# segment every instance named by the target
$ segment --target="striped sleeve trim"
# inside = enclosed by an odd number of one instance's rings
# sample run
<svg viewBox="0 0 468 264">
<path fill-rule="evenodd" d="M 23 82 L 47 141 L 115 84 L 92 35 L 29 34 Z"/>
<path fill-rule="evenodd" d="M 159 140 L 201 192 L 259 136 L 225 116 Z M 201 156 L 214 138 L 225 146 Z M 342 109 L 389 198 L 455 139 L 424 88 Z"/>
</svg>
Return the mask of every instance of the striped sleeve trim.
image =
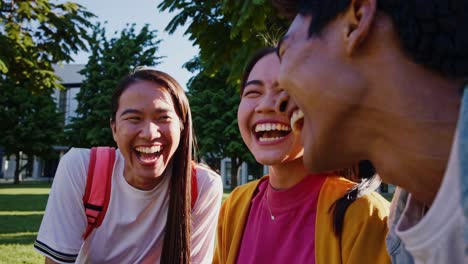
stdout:
<svg viewBox="0 0 468 264">
<path fill-rule="evenodd" d="M 36 240 L 34 243 L 34 248 L 47 255 L 55 260 L 66 263 L 74 263 L 78 255 L 79 254 L 69 254 L 61 252 L 58 251 L 51 248 L 44 243 L 39 241 L 40 240 Z"/>
</svg>

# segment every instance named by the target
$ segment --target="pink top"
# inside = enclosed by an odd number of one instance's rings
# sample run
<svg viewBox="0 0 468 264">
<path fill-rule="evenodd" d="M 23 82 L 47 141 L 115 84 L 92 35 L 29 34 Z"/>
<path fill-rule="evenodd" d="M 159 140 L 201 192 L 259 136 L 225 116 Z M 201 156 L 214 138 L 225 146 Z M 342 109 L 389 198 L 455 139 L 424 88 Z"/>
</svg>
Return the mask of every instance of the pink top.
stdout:
<svg viewBox="0 0 468 264">
<path fill-rule="evenodd" d="M 258 192 L 251 201 L 251 207 L 243 235 L 239 253 L 237 260 L 238 264 L 261 263 L 267 263 L 271 264 L 278 263 L 315 263 L 315 223 L 317 207 L 317 202 L 320 189 L 325 179 L 324 175 L 309 175 L 290 189 L 278 191 L 271 187 L 268 180 L 263 181 L 259 186 Z"/>
</svg>

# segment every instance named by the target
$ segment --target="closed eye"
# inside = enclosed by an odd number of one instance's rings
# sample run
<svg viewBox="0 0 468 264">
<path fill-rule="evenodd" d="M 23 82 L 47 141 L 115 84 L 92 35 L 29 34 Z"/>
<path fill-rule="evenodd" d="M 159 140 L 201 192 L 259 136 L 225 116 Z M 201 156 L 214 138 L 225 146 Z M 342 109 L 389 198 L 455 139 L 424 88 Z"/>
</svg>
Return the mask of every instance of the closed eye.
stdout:
<svg viewBox="0 0 468 264">
<path fill-rule="evenodd" d="M 133 121 L 140 121 L 141 119 L 140 117 L 136 116 L 131 116 L 124 118 L 124 120 Z"/>
<path fill-rule="evenodd" d="M 263 86 L 263 82 L 259 80 L 253 80 L 249 81 L 245 84 L 244 89 L 242 96 L 242 97 L 246 97 L 248 96 L 250 97 L 255 96 L 260 94 L 259 87 L 261 87 Z"/>
<path fill-rule="evenodd" d="M 171 118 L 172 117 L 168 116 L 164 115 L 166 116 L 162 116 L 157 119 L 160 121 L 166 122 L 171 120 Z"/>
<path fill-rule="evenodd" d="M 260 93 L 260 92 L 255 90 L 252 90 L 244 92 L 243 97 L 254 97 L 261 94 Z"/>
</svg>

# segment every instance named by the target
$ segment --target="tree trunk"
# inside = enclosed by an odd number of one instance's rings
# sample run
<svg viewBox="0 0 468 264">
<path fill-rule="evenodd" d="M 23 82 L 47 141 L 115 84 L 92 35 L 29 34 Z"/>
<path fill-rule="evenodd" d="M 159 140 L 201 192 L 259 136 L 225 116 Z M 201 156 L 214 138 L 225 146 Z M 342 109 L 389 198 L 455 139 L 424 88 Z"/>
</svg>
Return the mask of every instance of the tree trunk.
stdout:
<svg viewBox="0 0 468 264">
<path fill-rule="evenodd" d="M 238 184 L 237 180 L 238 176 L 238 168 L 241 163 L 237 158 L 233 157 L 231 157 L 231 190 L 233 190 Z"/>
<path fill-rule="evenodd" d="M 18 184 L 20 183 L 19 178 L 19 174 L 21 169 L 20 166 L 20 152 L 16 152 L 18 153 L 15 153 L 16 160 L 16 164 L 14 178 L 14 184 Z"/>
</svg>

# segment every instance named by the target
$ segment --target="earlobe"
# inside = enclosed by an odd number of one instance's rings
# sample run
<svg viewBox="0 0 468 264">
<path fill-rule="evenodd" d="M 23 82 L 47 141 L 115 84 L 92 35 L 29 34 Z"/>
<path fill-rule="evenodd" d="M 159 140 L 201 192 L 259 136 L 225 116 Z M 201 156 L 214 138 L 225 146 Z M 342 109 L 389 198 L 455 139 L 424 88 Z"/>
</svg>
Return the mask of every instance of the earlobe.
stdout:
<svg viewBox="0 0 468 264">
<path fill-rule="evenodd" d="M 357 48 L 364 42 L 370 31 L 372 27 L 377 11 L 377 0 L 352 0 L 352 1 L 347 11 L 346 18 L 347 16 L 346 35 L 346 39 L 347 43 L 346 48 L 348 55 L 351 55 L 356 52 Z"/>
<path fill-rule="evenodd" d="M 110 126 L 111 128 L 114 141 L 117 142 L 116 139 L 116 131 L 115 120 L 114 122 L 111 118 L 110 122 Z"/>
</svg>

